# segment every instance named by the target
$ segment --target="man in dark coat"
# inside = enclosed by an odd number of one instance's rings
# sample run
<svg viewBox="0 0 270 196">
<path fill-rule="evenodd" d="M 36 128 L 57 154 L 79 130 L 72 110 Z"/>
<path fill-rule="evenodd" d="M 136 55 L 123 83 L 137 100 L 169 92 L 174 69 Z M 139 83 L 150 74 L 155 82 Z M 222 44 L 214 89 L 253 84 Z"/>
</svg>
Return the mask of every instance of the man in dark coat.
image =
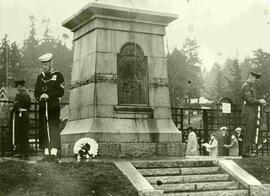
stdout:
<svg viewBox="0 0 270 196">
<path fill-rule="evenodd" d="M 266 103 L 264 99 L 258 99 L 257 100 L 254 86 L 256 82 L 256 81 L 260 79 L 261 75 L 256 69 L 258 69 L 254 66 L 252 66 L 250 70 L 250 72 L 249 76 L 247 80 L 243 85 L 241 90 L 242 96 L 242 98 L 244 102 L 242 110 L 242 116 L 244 120 L 244 125 L 245 127 L 244 132 L 242 157 L 247 157 L 251 156 L 251 152 L 249 151 L 253 148 L 252 147 L 255 142 L 256 134 L 256 119 L 258 111 L 258 107 L 259 105 L 263 105 Z"/>
<path fill-rule="evenodd" d="M 63 75 L 52 67 L 52 56 L 51 52 L 46 54 L 42 55 L 39 59 L 43 65 L 44 72 L 41 73 L 37 78 L 35 90 L 35 96 L 39 104 L 39 134 L 40 148 L 44 149 L 44 153 L 45 155 L 43 159 L 44 161 L 53 160 L 51 161 L 57 160 L 56 156 L 60 147 L 60 132 L 59 127 L 60 119 L 59 121 L 60 113 L 60 99 L 64 93 L 64 80 Z"/>
<path fill-rule="evenodd" d="M 229 156 L 229 149 L 223 146 L 225 145 L 229 145 L 230 143 L 230 137 L 226 134 L 228 134 L 227 131 L 227 127 L 221 127 L 218 133 L 217 134 L 217 138 L 216 136 L 218 143 L 218 156 Z"/>
<path fill-rule="evenodd" d="M 21 80 L 23 81 L 17 81 L 15 82 L 18 92 L 15 97 L 14 101 L 14 105 L 11 112 L 15 113 L 15 136 L 16 152 L 19 152 L 18 156 L 24 159 L 28 159 L 29 154 L 28 150 L 29 142 L 28 134 L 29 132 L 29 109 L 31 105 L 31 99 L 25 88 L 25 81 Z"/>
</svg>

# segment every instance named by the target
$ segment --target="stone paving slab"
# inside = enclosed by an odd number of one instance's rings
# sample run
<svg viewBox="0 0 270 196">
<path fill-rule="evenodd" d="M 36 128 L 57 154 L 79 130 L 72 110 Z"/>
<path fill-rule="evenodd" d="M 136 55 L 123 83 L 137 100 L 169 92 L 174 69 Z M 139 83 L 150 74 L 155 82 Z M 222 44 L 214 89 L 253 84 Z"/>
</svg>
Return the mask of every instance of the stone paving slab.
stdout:
<svg viewBox="0 0 270 196">
<path fill-rule="evenodd" d="M 195 168 L 181 168 L 181 174 L 203 174 L 216 173 L 220 171 L 220 168 L 218 167 L 199 167 Z"/>
<path fill-rule="evenodd" d="M 193 183 L 175 184 L 165 184 L 160 186 L 156 185 L 152 185 L 155 189 L 164 190 L 164 192 L 175 192 L 182 191 L 180 192 L 187 191 L 196 191 L 215 190 L 231 190 L 238 189 L 239 185 L 239 183 L 237 182 L 230 181 L 226 182 L 211 182 L 197 183 Z"/>
<path fill-rule="evenodd" d="M 216 173 L 221 170 L 218 168 L 220 167 L 195 167 L 193 168 L 158 168 L 142 169 L 138 169 L 140 173 L 144 176 L 148 176 L 165 175 L 178 175 L 183 174 L 181 175 L 196 174 L 211 174 Z"/>
<path fill-rule="evenodd" d="M 166 193 L 163 195 L 168 196 L 249 196 L 249 191 L 247 190 L 221 190 L 219 191 L 207 191 L 195 192 L 191 192 L 173 193 Z"/>
<path fill-rule="evenodd" d="M 163 160 L 159 160 L 155 161 L 134 161 L 130 162 L 138 169 L 145 168 L 171 168 L 182 167 L 180 168 L 187 167 L 209 167 L 213 166 L 213 161 L 209 160 L 198 161 L 196 160 L 167 160 L 161 161 Z"/>
<path fill-rule="evenodd" d="M 226 181 L 230 179 L 230 178 L 229 174 L 211 174 L 205 175 L 207 174 L 204 174 L 200 175 L 189 175 L 171 176 L 164 176 L 146 177 L 146 179 L 152 184 L 156 184 L 159 179 L 163 184 L 170 183 L 179 183 L 198 182 L 205 182 L 222 181 Z"/>
</svg>

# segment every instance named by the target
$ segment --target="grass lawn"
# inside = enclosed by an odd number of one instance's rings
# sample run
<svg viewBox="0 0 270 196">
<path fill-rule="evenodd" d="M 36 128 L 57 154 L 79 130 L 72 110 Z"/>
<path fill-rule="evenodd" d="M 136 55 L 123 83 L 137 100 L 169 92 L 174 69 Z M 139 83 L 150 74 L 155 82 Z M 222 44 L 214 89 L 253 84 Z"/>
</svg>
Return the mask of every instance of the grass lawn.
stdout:
<svg viewBox="0 0 270 196">
<path fill-rule="evenodd" d="M 256 178 L 263 183 L 270 183 L 270 157 L 259 157 L 255 158 L 245 158 L 237 160 L 234 160 L 237 164 L 247 171 Z"/>
<path fill-rule="evenodd" d="M 113 163 L 101 162 L 83 162 L 79 163 L 75 162 L 51 163 L 31 163 L 15 161 L 9 161 L 0 162 L 0 195 L 21 196 L 43 196 L 47 195 L 54 196 L 81 196 L 79 195 L 88 196 L 133 196 L 137 195 L 135 188 L 131 184 L 125 176 L 117 169 Z"/>
</svg>

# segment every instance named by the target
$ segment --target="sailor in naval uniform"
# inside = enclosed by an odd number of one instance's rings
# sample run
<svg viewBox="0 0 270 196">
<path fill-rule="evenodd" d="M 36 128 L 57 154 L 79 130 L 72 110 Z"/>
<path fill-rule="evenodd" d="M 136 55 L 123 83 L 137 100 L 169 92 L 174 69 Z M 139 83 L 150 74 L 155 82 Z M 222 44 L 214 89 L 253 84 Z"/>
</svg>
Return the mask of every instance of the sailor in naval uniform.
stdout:
<svg viewBox="0 0 270 196">
<path fill-rule="evenodd" d="M 12 108 L 12 112 L 14 112 L 14 115 L 15 119 L 13 119 L 15 127 L 13 128 L 15 128 L 14 132 L 13 132 L 16 143 L 17 149 L 15 150 L 19 153 L 14 155 L 24 159 L 28 159 L 29 153 L 28 149 L 29 141 L 28 137 L 29 131 L 29 109 L 31 104 L 31 100 L 30 96 L 26 90 L 25 86 L 25 82 L 24 80 L 20 80 L 15 82 L 16 87 L 18 91 L 16 95 L 14 100 L 14 104 Z"/>
<path fill-rule="evenodd" d="M 36 100 L 39 102 L 39 144 L 41 149 L 44 149 L 44 153 L 45 155 L 43 159 L 45 161 L 53 161 L 57 160 L 57 154 L 60 147 L 60 132 L 59 128 L 60 106 L 60 99 L 64 94 L 64 80 L 63 76 L 60 72 L 55 70 L 52 66 L 52 58 L 53 56 L 50 52 L 39 57 L 39 59 L 43 66 L 44 71 L 38 75 L 36 82 L 35 92 L 34 92 Z"/>
<path fill-rule="evenodd" d="M 242 98 L 244 102 L 242 110 L 242 116 L 244 120 L 244 128 L 245 126 L 243 141 L 243 147 L 242 156 L 244 157 L 248 157 L 252 156 L 251 149 L 252 151 L 252 147 L 255 142 L 256 134 L 256 126 L 257 120 L 258 106 L 263 106 L 267 102 L 263 99 L 258 99 L 256 96 L 255 87 L 255 83 L 259 80 L 262 75 L 261 74 L 258 70 L 258 66 L 252 65 L 250 69 L 250 73 L 248 78 L 246 82 L 242 85 L 241 94 L 242 94 Z"/>
</svg>

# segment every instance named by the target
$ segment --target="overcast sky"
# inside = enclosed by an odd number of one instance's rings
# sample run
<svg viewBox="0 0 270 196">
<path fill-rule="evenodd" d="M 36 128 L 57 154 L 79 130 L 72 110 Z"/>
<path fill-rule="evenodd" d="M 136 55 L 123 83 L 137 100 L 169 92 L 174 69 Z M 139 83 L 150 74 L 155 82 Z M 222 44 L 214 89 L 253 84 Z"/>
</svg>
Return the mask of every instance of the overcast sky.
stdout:
<svg viewBox="0 0 270 196">
<path fill-rule="evenodd" d="M 215 61 L 222 63 L 228 57 L 235 57 L 237 53 L 240 59 L 247 55 L 251 55 L 253 50 L 260 48 L 270 53 L 270 0 L 99 0 L 97 1 L 118 5 L 123 5 L 137 8 L 150 9 L 156 11 L 169 12 L 178 14 L 180 18 L 168 25 L 167 32 L 167 37 L 170 49 L 176 47 L 181 48 L 186 38 L 196 38 L 200 46 L 200 55 L 203 61 L 203 65 L 209 69 Z M 29 21 L 28 16 L 32 14 L 37 17 L 39 23 L 46 18 L 50 19 L 50 27 L 53 35 L 57 37 L 61 37 L 63 33 L 68 33 L 72 38 L 72 34 L 66 29 L 61 26 L 62 21 L 65 20 L 91 1 L 92 0 L 0 0 L 0 39 L 7 33 L 11 41 L 16 41 L 21 44 L 23 39 L 27 38 L 29 31 Z M 38 25 L 38 31 L 39 37 L 44 30 L 45 26 Z"/>
</svg>

